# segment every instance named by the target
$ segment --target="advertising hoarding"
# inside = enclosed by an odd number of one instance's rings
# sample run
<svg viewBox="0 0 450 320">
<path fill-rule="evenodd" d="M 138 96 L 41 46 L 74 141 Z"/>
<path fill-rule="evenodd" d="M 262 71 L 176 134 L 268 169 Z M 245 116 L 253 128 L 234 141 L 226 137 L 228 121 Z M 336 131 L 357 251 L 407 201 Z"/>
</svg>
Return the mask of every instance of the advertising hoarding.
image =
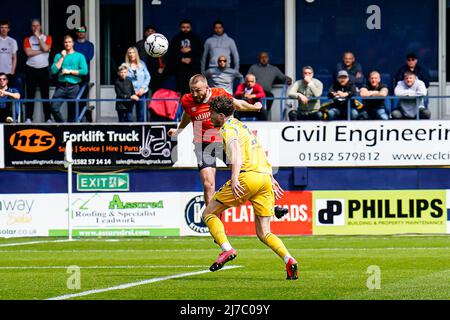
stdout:
<svg viewBox="0 0 450 320">
<path fill-rule="evenodd" d="M 173 166 L 172 149 L 176 147 L 176 141 L 171 141 L 167 134 L 168 129 L 175 128 L 175 124 L 129 125 L 102 124 L 88 125 L 12 125 L 4 126 L 4 137 L 5 167 L 23 168 L 30 167 L 61 167 L 64 163 L 65 142 L 71 139 L 73 144 L 73 166 L 87 167 Z"/>
<path fill-rule="evenodd" d="M 313 231 L 314 235 L 333 234 L 393 234 L 416 233 L 446 233 L 447 209 L 447 201 L 446 190 L 372 190 L 368 191 L 313 191 Z"/>
</svg>

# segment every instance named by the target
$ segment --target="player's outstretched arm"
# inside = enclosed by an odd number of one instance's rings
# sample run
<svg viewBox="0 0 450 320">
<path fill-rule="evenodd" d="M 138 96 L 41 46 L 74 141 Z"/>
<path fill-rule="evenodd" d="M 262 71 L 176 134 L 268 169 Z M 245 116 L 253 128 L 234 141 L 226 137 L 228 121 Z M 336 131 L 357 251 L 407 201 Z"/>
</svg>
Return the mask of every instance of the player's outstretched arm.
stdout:
<svg viewBox="0 0 450 320">
<path fill-rule="evenodd" d="M 251 104 L 244 100 L 236 99 L 233 98 L 233 104 L 236 110 L 239 111 L 260 111 L 262 107 L 262 104 L 259 102 L 254 103 L 256 104 Z"/>
<path fill-rule="evenodd" d="M 191 118 L 190 117 L 187 113 L 183 112 L 181 119 L 181 120 L 177 129 L 173 128 L 169 130 L 167 134 L 171 137 L 175 137 L 182 132 L 183 129 L 191 122 Z"/>
</svg>

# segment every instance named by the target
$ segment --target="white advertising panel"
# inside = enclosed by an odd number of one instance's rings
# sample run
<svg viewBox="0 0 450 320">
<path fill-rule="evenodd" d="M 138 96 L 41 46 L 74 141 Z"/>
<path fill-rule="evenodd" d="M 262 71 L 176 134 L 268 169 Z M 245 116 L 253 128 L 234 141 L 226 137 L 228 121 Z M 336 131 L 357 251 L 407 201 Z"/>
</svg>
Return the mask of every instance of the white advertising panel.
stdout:
<svg viewBox="0 0 450 320">
<path fill-rule="evenodd" d="M 295 166 L 320 167 L 365 166 L 409 166 L 450 165 L 450 121 L 393 121 L 356 121 L 312 122 L 246 122 L 247 126 L 257 135 L 266 151 L 271 164 L 275 167 L 291 167 Z M 185 167 L 196 167 L 192 144 L 192 129 L 190 125 L 180 136 L 178 142 L 178 161 L 174 166 Z"/>
<path fill-rule="evenodd" d="M 182 219 L 181 206 L 183 202 L 177 199 L 177 193 L 118 193 L 77 193 L 72 195 L 72 226 L 74 236 L 157 236 L 175 236 L 180 235 L 179 227 Z M 67 235 L 68 217 L 67 194 L 2 194 L 0 198 L 0 237 L 47 236 L 60 236 Z"/>
</svg>

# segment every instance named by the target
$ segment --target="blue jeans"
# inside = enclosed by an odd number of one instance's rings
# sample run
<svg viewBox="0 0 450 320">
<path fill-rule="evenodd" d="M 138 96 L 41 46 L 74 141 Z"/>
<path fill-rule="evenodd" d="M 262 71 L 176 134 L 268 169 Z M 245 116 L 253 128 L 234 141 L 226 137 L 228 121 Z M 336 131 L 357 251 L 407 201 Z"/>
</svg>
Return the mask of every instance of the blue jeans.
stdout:
<svg viewBox="0 0 450 320">
<path fill-rule="evenodd" d="M 342 110 L 337 108 L 330 108 L 328 111 L 328 119 L 329 121 L 336 120 L 347 120 L 347 114 L 346 110 Z M 357 109 L 353 108 L 351 108 L 351 120 L 355 120 L 359 118 L 360 113 Z"/>
<path fill-rule="evenodd" d="M 147 94 L 144 94 L 140 99 L 139 101 L 135 101 L 132 105 L 136 106 L 136 121 L 139 122 L 146 122 L 147 119 L 146 114 L 147 110 L 147 106 L 148 100 L 142 100 L 147 98 Z"/>
<path fill-rule="evenodd" d="M 389 116 L 384 108 L 380 108 L 376 109 L 369 109 L 369 115 L 371 119 L 378 120 L 389 120 Z"/>
<path fill-rule="evenodd" d="M 120 122 L 132 122 L 132 110 L 128 109 L 124 110 L 117 110 L 118 116 L 119 123 Z"/>
<path fill-rule="evenodd" d="M 75 99 L 79 90 L 79 85 L 59 85 L 56 89 L 52 99 Z M 64 122 L 62 115 L 60 111 L 61 107 L 64 102 L 60 101 L 56 101 L 51 103 L 51 112 L 54 118 L 55 122 L 60 122 L 58 123 Z M 75 102 L 67 102 L 68 108 L 68 122 L 76 122 L 76 115 L 75 110 L 76 106 Z"/>
</svg>

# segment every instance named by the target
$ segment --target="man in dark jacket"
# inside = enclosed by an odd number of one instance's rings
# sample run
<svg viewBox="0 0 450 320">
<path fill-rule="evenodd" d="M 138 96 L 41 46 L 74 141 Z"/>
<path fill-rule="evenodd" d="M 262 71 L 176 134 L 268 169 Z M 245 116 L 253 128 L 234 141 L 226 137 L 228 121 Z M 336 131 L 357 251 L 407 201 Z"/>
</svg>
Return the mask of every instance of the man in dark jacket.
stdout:
<svg viewBox="0 0 450 320">
<path fill-rule="evenodd" d="M 327 113 L 328 117 L 328 120 L 337 120 L 339 119 L 346 120 L 347 118 L 348 101 L 357 94 L 357 89 L 355 85 L 350 81 L 349 76 L 347 71 L 342 70 L 337 73 L 337 78 L 333 85 L 329 89 L 327 96 L 333 100 L 333 101 L 329 108 Z M 361 112 L 358 110 L 354 100 L 351 100 L 351 119 L 362 119 L 362 115 L 368 115 L 365 113 L 360 115 Z M 359 103 L 357 107 L 361 106 Z"/>
<path fill-rule="evenodd" d="M 418 64 L 417 56 L 413 53 L 408 53 L 406 57 L 406 63 L 396 72 L 394 87 L 398 84 L 399 81 L 403 81 L 405 72 L 409 71 L 414 73 L 418 79 L 425 83 L 426 88 L 428 88 L 430 84 L 430 78 L 429 71 L 425 68 Z"/>
<path fill-rule="evenodd" d="M 190 93 L 189 80 L 193 75 L 200 73 L 201 67 L 200 63 L 203 52 L 203 46 L 202 39 L 192 31 L 192 23 L 188 20 L 184 20 L 180 22 L 180 32 L 171 39 L 167 59 L 168 70 L 176 76 L 176 90 L 182 94 Z"/>
</svg>

